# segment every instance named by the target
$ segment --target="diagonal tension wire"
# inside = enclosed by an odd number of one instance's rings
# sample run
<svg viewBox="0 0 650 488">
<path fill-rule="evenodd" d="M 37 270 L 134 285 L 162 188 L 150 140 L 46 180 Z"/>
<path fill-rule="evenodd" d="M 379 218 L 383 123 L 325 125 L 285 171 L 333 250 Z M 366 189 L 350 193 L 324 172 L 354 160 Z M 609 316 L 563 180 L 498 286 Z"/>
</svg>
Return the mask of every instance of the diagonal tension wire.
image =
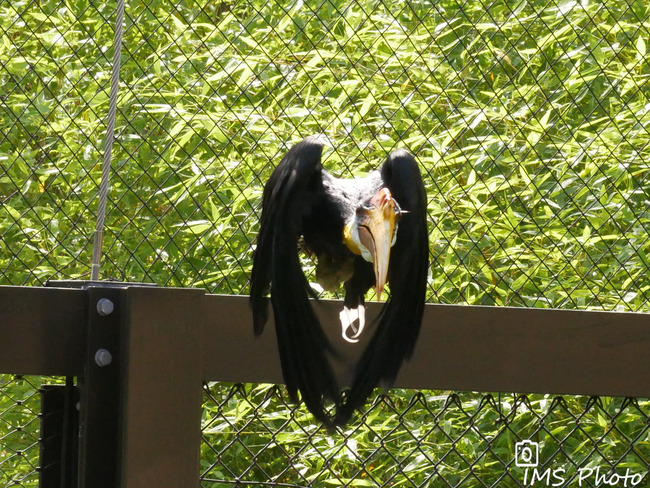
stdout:
<svg viewBox="0 0 650 488">
<path fill-rule="evenodd" d="M 99 276 L 105 216 L 110 173 L 112 149 L 114 138 L 114 130 L 116 114 L 121 54 L 124 10 L 124 0 L 118 0 L 116 11 L 116 22 L 115 26 L 113 60 L 109 101 L 109 110 L 107 119 L 106 142 L 103 160 L 101 181 L 99 192 L 99 199 L 96 226 L 93 237 L 93 248 L 91 274 L 91 280 L 98 280 Z"/>
</svg>

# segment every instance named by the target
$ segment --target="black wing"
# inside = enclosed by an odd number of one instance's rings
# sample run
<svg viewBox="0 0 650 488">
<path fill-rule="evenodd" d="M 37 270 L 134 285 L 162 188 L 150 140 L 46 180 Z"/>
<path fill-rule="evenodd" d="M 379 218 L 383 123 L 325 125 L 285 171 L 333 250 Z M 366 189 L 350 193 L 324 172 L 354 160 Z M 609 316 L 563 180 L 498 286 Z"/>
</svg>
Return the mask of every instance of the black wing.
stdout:
<svg viewBox="0 0 650 488">
<path fill-rule="evenodd" d="M 409 212 L 403 214 L 399 223 L 396 241 L 391 250 L 388 277 L 390 288 L 390 297 L 378 316 L 375 331 L 357 366 L 354 380 L 345 402 L 339 409 L 335 422 L 339 425 L 345 424 L 356 409 L 361 408 L 376 386 L 380 384 L 392 384 L 404 360 L 410 359 L 420 330 L 426 295 L 429 245 L 428 241 L 426 195 L 420 172 L 414 157 L 405 150 L 397 150 L 391 154 L 381 168 L 382 179 L 403 211 Z"/>
<path fill-rule="evenodd" d="M 308 218 L 313 208 L 324 200 L 321 159 L 322 145 L 316 138 L 307 138 L 295 146 L 284 156 L 264 188 L 260 231 L 258 236 L 251 279 L 250 298 L 256 336 L 262 332 L 268 316 L 268 299 L 266 295 L 270 288 L 277 340 L 284 380 L 291 398 L 297 402 L 297 391 L 301 392 L 303 401 L 315 417 L 328 425 L 332 422 L 324 407 L 325 400 L 330 399 L 338 403 L 340 392 L 326 354 L 333 351 L 309 302 L 310 288 L 302 270 L 298 255 L 298 241 L 301 234 L 303 219 Z"/>
</svg>

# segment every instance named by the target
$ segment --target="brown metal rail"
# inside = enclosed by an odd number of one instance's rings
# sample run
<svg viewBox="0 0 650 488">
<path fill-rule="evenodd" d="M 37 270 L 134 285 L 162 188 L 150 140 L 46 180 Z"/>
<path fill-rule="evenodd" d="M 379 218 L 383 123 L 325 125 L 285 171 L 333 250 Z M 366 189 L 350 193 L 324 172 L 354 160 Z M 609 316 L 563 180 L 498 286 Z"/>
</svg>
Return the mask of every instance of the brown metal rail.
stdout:
<svg viewBox="0 0 650 488">
<path fill-rule="evenodd" d="M 260 338 L 254 339 L 247 297 L 210 295 L 201 290 L 146 287 L 123 284 L 90 283 L 64 284 L 83 288 L 45 287 L 0 287 L 0 373 L 77 376 L 81 393 L 79 468 L 79 486 L 102 487 L 196 486 L 198 480 L 202 381 L 282 383 L 282 379 L 272 323 Z M 426 305 L 422 330 L 413 359 L 403 367 L 394 387 L 503 392 L 650 397 L 650 314 L 444 305 Z M 339 302 L 322 300 L 314 303 L 325 329 L 343 358 L 336 366 L 341 384 L 348 384 L 354 361 L 366 343 L 351 345 L 341 340 L 338 319 Z M 369 319 L 379 310 L 379 304 L 369 303 Z"/>
</svg>

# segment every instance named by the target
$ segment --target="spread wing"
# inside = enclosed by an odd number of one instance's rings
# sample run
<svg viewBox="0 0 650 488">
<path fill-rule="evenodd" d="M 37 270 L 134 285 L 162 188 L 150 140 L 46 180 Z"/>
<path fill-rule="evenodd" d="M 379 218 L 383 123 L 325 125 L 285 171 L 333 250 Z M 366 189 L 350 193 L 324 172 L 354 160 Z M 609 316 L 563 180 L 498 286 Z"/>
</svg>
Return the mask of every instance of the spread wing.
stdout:
<svg viewBox="0 0 650 488">
<path fill-rule="evenodd" d="M 283 375 L 290 397 L 297 402 L 299 390 L 305 404 L 315 417 L 328 425 L 333 422 L 323 406 L 327 399 L 338 402 L 340 394 L 339 389 L 327 357 L 332 349 L 309 302 L 311 290 L 302 270 L 298 255 L 298 240 L 303 232 L 302 223 L 324 197 L 321 160 L 322 145 L 316 138 L 307 138 L 288 151 L 274 171 L 264 189 L 260 230 L 258 236 L 251 279 L 250 298 L 256 336 L 261 334 L 268 317 L 268 291 L 273 309 L 277 339 Z"/>
<path fill-rule="evenodd" d="M 341 426 L 350 419 L 355 409 L 361 408 L 376 386 L 380 384 L 392 384 L 403 362 L 411 357 L 420 329 L 426 296 L 429 247 L 428 240 L 426 193 L 418 166 L 413 156 L 405 150 L 399 150 L 392 152 L 381 168 L 382 179 L 403 211 L 408 212 L 403 214 L 398 227 L 396 242 L 391 250 L 388 277 L 390 288 L 390 297 L 378 316 L 375 331 L 357 366 L 354 380 L 343 405 L 339 408 L 335 422 Z"/>
</svg>

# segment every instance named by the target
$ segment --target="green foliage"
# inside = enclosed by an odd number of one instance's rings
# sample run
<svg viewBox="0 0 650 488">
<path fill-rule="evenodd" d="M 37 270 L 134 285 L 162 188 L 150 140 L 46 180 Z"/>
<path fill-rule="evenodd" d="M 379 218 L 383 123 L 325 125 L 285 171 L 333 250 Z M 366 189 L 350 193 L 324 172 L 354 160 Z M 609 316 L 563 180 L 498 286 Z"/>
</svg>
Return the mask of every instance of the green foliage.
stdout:
<svg viewBox="0 0 650 488">
<path fill-rule="evenodd" d="M 338 174 L 361 173 L 377 166 L 389 150 L 404 145 L 419 156 L 428 190 L 432 253 L 431 300 L 440 302 L 551 307 L 645 310 L 650 283 L 647 274 L 648 122 L 647 7 L 572 1 L 548 7 L 538 2 L 519 5 L 417 1 L 396 9 L 374 0 L 320 4 L 247 2 L 240 4 L 181 1 L 173 8 L 164 0 L 128 7 L 121 75 L 122 80 L 105 242 L 104 276 L 166 285 L 201 286 L 215 292 L 245 294 L 263 182 L 288 146 L 307 134 L 324 133 L 334 142 L 325 164 Z M 34 284 L 51 277 L 87 277 L 107 101 L 112 11 L 84 1 L 68 2 L 63 8 L 18 1 L 1 7 L 3 112 L 0 145 L 4 171 L 0 176 L 3 207 L 0 219 L 6 248 L 0 252 L 0 271 L 3 283 Z"/>
<path fill-rule="evenodd" d="M 56 378 L 44 378 L 7 375 L 0 375 L 0 485 L 7 486 L 38 487 L 39 425 L 40 400 L 39 389 L 43 383 L 53 384 L 61 381 Z"/>
<path fill-rule="evenodd" d="M 234 385 L 229 391 L 223 384 L 206 387 L 201 471 L 204 486 L 216 486 L 236 478 L 245 483 L 279 483 L 273 486 L 525 486 L 524 469 L 514 464 L 517 441 L 528 440 L 538 443 L 540 466 L 564 470 L 567 479 L 578 474 L 578 468 L 616 466 L 617 472 L 645 475 L 650 457 L 650 435 L 647 424 L 648 410 L 635 402 L 622 399 L 556 398 L 540 395 L 534 398 L 508 395 L 496 396 L 467 393 L 401 391 L 397 394 L 375 396 L 360 420 L 330 436 L 320 431 L 306 411 L 289 404 L 277 387 L 269 385 L 248 386 Z M 592 478 L 587 486 L 595 486 Z"/>
<path fill-rule="evenodd" d="M 414 0 L 396 6 L 375 0 L 308 2 L 153 0 L 127 5 L 118 116 L 104 244 L 103 277 L 179 286 L 202 286 L 212 292 L 238 294 L 246 292 L 263 183 L 288 147 L 308 134 L 325 133 L 334 143 L 324 164 L 338 175 L 361 174 L 377 166 L 394 147 L 407 147 L 418 156 L 428 192 L 431 239 L 430 302 L 648 311 L 649 136 L 650 110 L 647 55 L 649 7 L 642 2 L 469 2 Z M 0 5 L 0 284 L 35 285 L 51 278 L 89 278 L 91 241 L 103 151 L 113 36 L 113 4 L 76 0 L 34 2 L 17 0 Z M 482 407 L 480 395 L 448 396 L 426 392 L 420 396 L 398 391 L 345 434 L 344 445 L 316 429 L 305 412 L 282 404 L 261 385 L 248 396 L 270 405 L 263 419 L 282 429 L 260 457 L 273 473 L 283 472 L 277 449 L 297 453 L 306 479 L 324 485 L 368 486 L 376 478 L 397 486 L 408 484 L 402 474 L 420 482 L 429 479 L 433 459 L 439 474 L 464 486 L 484 486 L 465 472 L 496 481 L 512 458 L 515 440 L 535 435 L 540 421 L 536 414 L 511 412 L 507 428 L 496 422 L 495 409 Z M 576 432 L 567 427 L 587 401 L 576 397 L 559 410 L 574 414 L 550 420 L 540 440 L 545 457 L 562 441 L 564 455 L 577 463 L 588 436 L 607 429 L 597 415 Z M 266 443 L 266 433 L 247 423 L 248 405 L 229 397 L 219 411 L 205 404 L 206 436 L 216 442 L 232 442 L 233 427 L 245 426 L 246 442 Z M 636 432 L 647 419 L 631 408 L 601 449 L 623 450 L 619 434 Z M 0 393 L 0 426 L 7 425 L 9 402 L 24 387 L 4 377 Z M 407 459 L 372 455 L 379 434 Z M 237 472 L 249 461 L 244 446 L 223 462 Z M 230 476 L 210 468 L 216 454 L 204 445 L 203 466 L 215 478 Z M 553 400 L 534 396 L 532 410 L 543 411 Z M 370 459 L 363 474 L 354 475 L 356 456 Z M 648 436 L 644 430 L 637 445 L 647 461 Z M 397 428 L 398 422 L 423 435 L 410 437 Z M 305 434 L 312 438 L 308 451 L 301 443 Z M 214 413 L 224 416 L 222 424 L 212 424 Z M 639 460 L 630 454 L 623 460 L 631 466 Z M 2 472 L 13 461 L 0 460 Z"/>
</svg>

